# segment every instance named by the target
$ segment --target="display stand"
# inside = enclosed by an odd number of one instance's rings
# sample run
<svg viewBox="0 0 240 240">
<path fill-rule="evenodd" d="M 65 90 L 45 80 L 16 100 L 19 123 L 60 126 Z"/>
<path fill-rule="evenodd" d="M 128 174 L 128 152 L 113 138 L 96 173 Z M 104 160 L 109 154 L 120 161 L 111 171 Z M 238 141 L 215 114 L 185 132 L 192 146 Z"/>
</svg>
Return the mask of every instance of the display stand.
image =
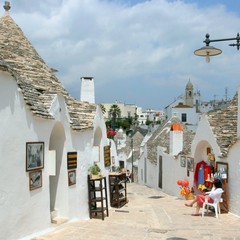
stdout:
<svg viewBox="0 0 240 240">
<path fill-rule="evenodd" d="M 226 180 L 224 179 L 222 183 L 222 187 L 224 191 L 222 194 L 222 202 L 220 202 L 220 205 L 221 213 L 228 213 L 229 209 L 228 208 L 228 185 Z"/>
<path fill-rule="evenodd" d="M 120 208 L 126 204 L 128 200 L 127 199 L 127 190 L 126 177 L 126 173 L 110 173 L 109 176 L 110 197 L 110 201 L 111 207 L 115 207 Z"/>
<path fill-rule="evenodd" d="M 89 174 L 88 177 L 88 182 L 89 202 L 89 215 L 90 219 L 94 216 L 92 215 L 97 216 L 99 212 L 101 215 L 102 220 L 104 220 L 105 214 L 106 211 L 106 216 L 109 216 L 108 205 L 107 193 L 106 184 L 106 177 L 103 177 L 91 178 Z"/>
<path fill-rule="evenodd" d="M 221 213 L 227 213 L 229 211 L 228 202 L 228 169 L 228 163 L 226 162 L 216 162 L 216 171 L 220 176 L 222 180 L 222 187 L 224 191 L 222 195 L 222 200 L 224 201 L 220 202 Z"/>
</svg>

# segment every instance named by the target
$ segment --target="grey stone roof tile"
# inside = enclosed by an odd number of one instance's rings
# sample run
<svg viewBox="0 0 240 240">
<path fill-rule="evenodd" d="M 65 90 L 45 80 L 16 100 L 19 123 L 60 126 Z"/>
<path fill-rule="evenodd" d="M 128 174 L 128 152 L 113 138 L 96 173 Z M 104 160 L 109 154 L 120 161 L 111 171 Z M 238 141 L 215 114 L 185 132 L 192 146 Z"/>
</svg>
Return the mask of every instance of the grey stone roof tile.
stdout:
<svg viewBox="0 0 240 240">
<path fill-rule="evenodd" d="M 93 128 L 93 121 L 96 111 L 96 105 L 78 101 L 69 95 L 69 94 L 51 70 L 39 55 L 32 45 L 25 36 L 20 28 L 8 14 L 6 14 L 0 18 L 0 69 L 4 71 L 8 71 L 15 79 L 18 85 L 19 89 L 21 89 L 26 105 L 28 105 L 34 115 L 41 118 L 52 119 L 54 118 L 49 112 L 53 99 L 56 94 L 62 95 L 65 99 L 66 105 L 69 110 L 71 128 L 78 131 Z"/>
<path fill-rule="evenodd" d="M 174 123 L 181 123 L 183 127 L 183 150 L 178 154 L 183 154 L 188 155 L 191 151 L 191 144 L 193 140 L 195 134 L 187 128 L 187 126 L 182 123 L 177 117 L 172 117 L 171 119 L 157 129 L 149 139 L 147 143 L 147 157 L 150 162 L 154 164 L 157 164 L 157 147 L 160 146 L 165 150 L 163 151 L 169 154 L 170 144 L 170 135 L 171 125 Z"/>
<path fill-rule="evenodd" d="M 208 120 L 213 132 L 222 154 L 218 157 L 226 157 L 228 153 L 230 148 L 236 143 L 237 139 L 237 128 L 238 106 L 238 94 L 236 94 L 233 99 L 231 103 L 226 109 L 215 111 L 209 112 L 206 116 Z"/>
</svg>

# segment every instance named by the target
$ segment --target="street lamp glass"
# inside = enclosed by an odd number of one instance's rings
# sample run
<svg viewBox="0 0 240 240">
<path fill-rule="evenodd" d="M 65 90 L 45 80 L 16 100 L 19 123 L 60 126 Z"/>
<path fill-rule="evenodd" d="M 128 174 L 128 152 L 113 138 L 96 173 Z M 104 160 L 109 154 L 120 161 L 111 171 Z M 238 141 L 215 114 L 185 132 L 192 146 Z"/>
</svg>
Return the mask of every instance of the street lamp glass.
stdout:
<svg viewBox="0 0 240 240">
<path fill-rule="evenodd" d="M 204 57 L 211 56 L 215 56 L 220 54 L 223 52 L 219 49 L 211 46 L 205 46 L 201 48 L 194 51 L 194 54 L 198 56 L 202 56 Z"/>
</svg>

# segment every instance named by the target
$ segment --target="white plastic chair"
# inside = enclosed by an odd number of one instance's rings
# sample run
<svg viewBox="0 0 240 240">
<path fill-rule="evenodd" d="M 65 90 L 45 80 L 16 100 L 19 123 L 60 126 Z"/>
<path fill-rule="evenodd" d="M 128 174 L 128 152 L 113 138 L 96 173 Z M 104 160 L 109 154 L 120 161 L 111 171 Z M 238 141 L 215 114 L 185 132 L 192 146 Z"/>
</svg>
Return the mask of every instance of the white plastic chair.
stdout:
<svg viewBox="0 0 240 240">
<path fill-rule="evenodd" d="M 210 206 L 213 207 L 214 207 L 216 218 L 218 218 L 218 214 L 219 215 L 221 214 L 220 203 L 221 201 L 222 203 L 222 199 L 221 196 L 223 192 L 223 190 L 221 193 L 217 194 L 215 199 L 213 203 L 209 203 L 208 200 L 209 196 L 207 195 L 206 194 L 205 201 L 203 204 L 202 211 L 202 217 L 204 217 L 205 209 L 206 206 L 207 208 L 207 214 Z"/>
</svg>

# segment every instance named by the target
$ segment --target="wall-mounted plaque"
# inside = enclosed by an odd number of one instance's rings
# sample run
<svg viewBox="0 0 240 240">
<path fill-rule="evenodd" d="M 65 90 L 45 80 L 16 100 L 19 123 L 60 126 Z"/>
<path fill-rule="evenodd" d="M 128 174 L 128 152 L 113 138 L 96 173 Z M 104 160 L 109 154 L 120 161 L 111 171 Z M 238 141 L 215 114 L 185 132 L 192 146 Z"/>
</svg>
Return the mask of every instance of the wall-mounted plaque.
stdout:
<svg viewBox="0 0 240 240">
<path fill-rule="evenodd" d="M 111 157 L 110 150 L 110 146 L 104 146 L 104 161 L 105 167 L 107 167 L 111 165 Z"/>
<path fill-rule="evenodd" d="M 67 168 L 68 170 L 72 169 L 76 169 L 77 167 L 77 152 L 68 152 L 67 155 Z"/>
</svg>

